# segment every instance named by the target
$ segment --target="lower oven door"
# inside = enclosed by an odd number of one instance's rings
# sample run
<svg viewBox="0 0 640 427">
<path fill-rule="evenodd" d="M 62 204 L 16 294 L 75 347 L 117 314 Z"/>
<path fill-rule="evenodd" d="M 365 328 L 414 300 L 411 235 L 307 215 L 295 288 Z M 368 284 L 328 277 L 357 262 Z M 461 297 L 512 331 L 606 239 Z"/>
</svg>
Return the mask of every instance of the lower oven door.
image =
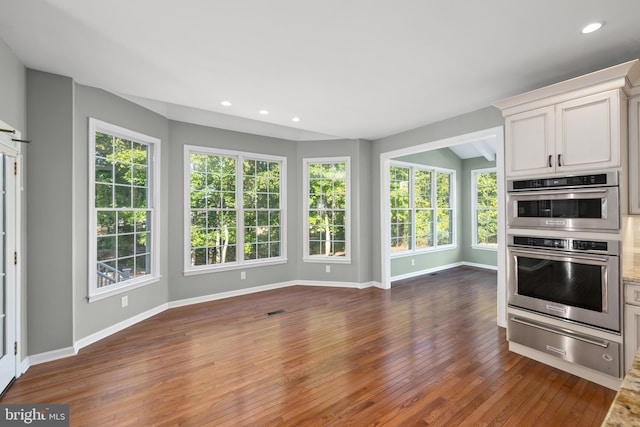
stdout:
<svg viewBox="0 0 640 427">
<path fill-rule="evenodd" d="M 508 278 L 508 301 L 510 305 L 616 332 L 620 332 L 620 306 L 619 257 L 607 255 L 579 255 L 562 252 L 515 248 L 511 247 L 508 251 L 509 255 Z"/>
</svg>

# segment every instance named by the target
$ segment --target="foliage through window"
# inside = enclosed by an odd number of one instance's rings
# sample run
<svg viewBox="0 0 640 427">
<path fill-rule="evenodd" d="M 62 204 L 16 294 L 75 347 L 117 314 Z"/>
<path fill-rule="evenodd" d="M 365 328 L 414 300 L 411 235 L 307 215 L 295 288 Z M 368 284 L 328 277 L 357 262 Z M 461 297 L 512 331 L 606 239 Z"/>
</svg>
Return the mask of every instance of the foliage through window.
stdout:
<svg viewBox="0 0 640 427">
<path fill-rule="evenodd" d="M 350 245 L 350 222 L 349 199 L 350 181 L 349 158 L 330 158 L 328 159 L 304 159 L 304 193 L 306 200 L 304 215 L 304 222 L 306 226 L 304 259 L 309 260 L 317 260 L 350 261 L 349 249 Z"/>
<path fill-rule="evenodd" d="M 283 230 L 284 201 L 282 187 L 285 158 L 194 147 L 185 147 L 187 154 L 186 166 L 188 187 L 187 224 L 189 235 L 186 257 L 186 270 L 198 270 L 227 267 L 272 260 L 284 259 Z"/>
<path fill-rule="evenodd" d="M 492 248 L 497 248 L 497 218 L 498 214 L 497 205 L 497 175 L 495 167 L 490 169 L 474 170 L 471 172 L 473 192 L 472 190 L 473 232 L 473 238 L 474 246 L 484 246 Z"/>
<path fill-rule="evenodd" d="M 392 253 L 425 250 L 454 244 L 454 214 L 453 191 L 455 184 L 455 171 L 414 165 L 393 164 L 390 168 L 390 214 L 391 236 L 390 246 Z"/>
<path fill-rule="evenodd" d="M 91 272 L 89 296 L 105 295 L 134 284 L 143 284 L 158 276 L 157 255 L 157 238 L 156 183 L 155 161 L 159 160 L 159 140 L 120 127 L 90 118 L 90 188 L 91 220 L 93 231 L 91 237 Z"/>
</svg>

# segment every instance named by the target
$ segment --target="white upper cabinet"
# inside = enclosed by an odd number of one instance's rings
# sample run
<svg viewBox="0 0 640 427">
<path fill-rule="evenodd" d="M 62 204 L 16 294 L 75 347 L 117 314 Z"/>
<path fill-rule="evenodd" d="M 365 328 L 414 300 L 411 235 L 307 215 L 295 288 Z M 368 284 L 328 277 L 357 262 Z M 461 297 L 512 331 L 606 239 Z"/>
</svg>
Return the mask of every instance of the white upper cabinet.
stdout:
<svg viewBox="0 0 640 427">
<path fill-rule="evenodd" d="M 621 127 L 622 123 L 620 113 L 620 90 L 613 90 L 607 92 L 585 97 L 556 105 L 556 135 L 555 139 L 556 153 L 555 163 L 556 171 L 566 171 L 589 170 L 616 167 L 620 167 Z"/>
<path fill-rule="evenodd" d="M 627 145 L 627 97 L 630 93 L 630 83 L 640 78 L 640 61 L 635 60 L 496 102 L 494 105 L 501 109 L 505 120 L 505 164 L 507 176 L 528 176 L 535 177 L 596 171 L 606 169 L 622 169 Z"/>
<path fill-rule="evenodd" d="M 505 133 L 506 143 L 505 147 L 507 176 L 539 174 L 549 173 L 553 169 L 552 158 L 555 153 L 554 134 L 554 107 L 545 107 L 516 114 L 505 119 Z"/>
<path fill-rule="evenodd" d="M 537 175 L 620 167 L 620 90 L 611 90 L 606 92 L 574 99 L 564 102 L 511 115 L 505 118 L 506 144 L 505 148 L 506 158 L 507 176 Z"/>
</svg>

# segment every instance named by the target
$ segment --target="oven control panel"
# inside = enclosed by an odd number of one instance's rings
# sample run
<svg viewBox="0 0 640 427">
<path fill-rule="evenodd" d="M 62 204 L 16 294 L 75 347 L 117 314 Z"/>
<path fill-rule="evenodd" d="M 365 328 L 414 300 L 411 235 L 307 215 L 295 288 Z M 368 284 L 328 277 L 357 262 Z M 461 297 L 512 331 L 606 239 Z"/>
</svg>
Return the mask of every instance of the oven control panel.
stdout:
<svg viewBox="0 0 640 427">
<path fill-rule="evenodd" d="M 534 179 L 514 180 L 507 181 L 507 191 L 519 191 L 564 188 L 578 188 L 604 186 L 618 186 L 618 177 L 616 172 L 609 172 L 607 173 L 593 174 Z"/>
<path fill-rule="evenodd" d="M 613 255 L 617 255 L 619 251 L 619 242 L 614 240 L 592 240 L 568 238 L 553 238 L 530 236 L 518 236 L 514 235 L 510 237 L 509 245 L 514 246 L 531 248 L 535 248 L 576 252 L 595 253 Z"/>
</svg>

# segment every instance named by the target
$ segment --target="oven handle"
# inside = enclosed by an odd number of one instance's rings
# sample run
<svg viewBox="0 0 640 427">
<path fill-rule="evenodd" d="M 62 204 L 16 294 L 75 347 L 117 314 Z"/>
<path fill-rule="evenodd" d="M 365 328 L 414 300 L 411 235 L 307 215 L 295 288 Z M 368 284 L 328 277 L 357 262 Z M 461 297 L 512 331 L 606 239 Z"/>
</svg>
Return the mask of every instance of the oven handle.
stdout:
<svg viewBox="0 0 640 427">
<path fill-rule="evenodd" d="M 535 328 L 560 335 L 564 335 L 590 344 L 599 346 L 603 348 L 609 347 L 609 341 L 603 340 L 599 340 L 589 337 L 587 337 L 571 330 L 557 327 L 553 327 L 532 322 L 521 319 L 517 317 L 513 316 L 511 320 L 516 323 Z"/>
<path fill-rule="evenodd" d="M 604 264 L 608 263 L 610 255 L 609 256 L 603 255 L 589 255 L 580 253 L 564 252 L 560 252 L 556 253 L 551 250 L 521 249 L 513 247 L 509 247 L 510 253 L 518 255 L 535 255 L 547 260 L 568 260 L 570 259 L 595 261 Z"/>
<path fill-rule="evenodd" d="M 569 189 L 547 190 L 512 190 L 508 192 L 512 194 L 520 196 L 555 196 L 575 194 L 603 194 L 609 192 L 611 187 L 605 187 L 603 188 L 573 188 Z"/>
</svg>

